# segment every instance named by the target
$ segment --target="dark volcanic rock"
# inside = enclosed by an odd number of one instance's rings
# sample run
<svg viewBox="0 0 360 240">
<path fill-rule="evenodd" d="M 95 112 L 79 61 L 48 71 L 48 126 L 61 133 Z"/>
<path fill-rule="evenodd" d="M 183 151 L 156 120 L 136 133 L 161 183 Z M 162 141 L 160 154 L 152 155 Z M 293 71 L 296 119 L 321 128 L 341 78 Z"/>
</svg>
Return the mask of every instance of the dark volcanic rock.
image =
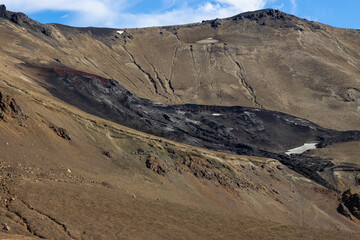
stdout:
<svg viewBox="0 0 360 240">
<path fill-rule="evenodd" d="M 340 203 L 337 209 L 338 212 L 351 220 L 355 220 L 354 219 L 349 209 L 342 203 Z"/>
<path fill-rule="evenodd" d="M 265 26 L 277 27 L 282 28 L 292 28 L 299 31 L 304 31 L 302 22 L 300 24 L 300 19 L 292 15 L 273 9 L 266 9 L 262 10 L 255 11 L 242 13 L 231 18 L 234 21 L 240 21 L 246 19 L 254 21 L 260 25 Z M 325 29 L 317 23 L 308 21 L 307 23 L 308 27 L 312 30 Z"/>
<path fill-rule="evenodd" d="M 47 26 L 40 23 L 29 18 L 26 14 L 19 12 L 15 12 L 7 11 L 5 5 L 0 5 L 0 18 L 3 18 L 8 20 L 14 23 L 22 26 L 27 28 L 33 32 L 37 33 L 41 33 L 47 36 L 51 36 L 51 29 Z"/>
<path fill-rule="evenodd" d="M 106 150 L 102 151 L 102 154 L 109 158 L 112 158 L 112 156 L 110 152 L 108 151 L 104 151 Z"/>
<path fill-rule="evenodd" d="M 344 206 L 350 211 L 352 215 L 358 219 L 360 219 L 360 198 L 359 194 L 352 194 L 350 190 L 346 190 L 342 195 L 341 201 Z"/>
<path fill-rule="evenodd" d="M 327 187 L 332 188 L 317 172 L 333 166 L 330 160 L 308 157 L 301 155 L 288 156 L 279 152 L 283 152 L 288 149 L 302 145 L 307 142 L 314 141 L 319 142 L 318 146 L 325 146 L 344 141 L 360 140 L 360 132 L 353 131 L 341 132 L 323 128 L 306 120 L 278 112 L 255 108 L 235 106 L 231 107 L 196 105 L 192 104 L 184 105 L 167 105 L 157 104 L 149 100 L 138 98 L 122 87 L 118 82 L 91 74 L 73 70 L 57 69 L 43 69 L 49 75 L 49 91 L 57 97 L 87 112 L 121 124 L 137 130 L 187 144 L 213 150 L 244 155 L 259 156 L 277 159 L 290 168 L 318 182 Z"/>
<path fill-rule="evenodd" d="M 340 132 L 334 133 L 332 137 L 330 138 L 323 139 L 317 146 L 317 147 L 322 148 L 332 145 L 344 142 L 359 141 L 360 137 L 360 132 L 358 131 L 347 131 L 345 132 Z"/>
<path fill-rule="evenodd" d="M 248 12 L 237 15 L 232 18 L 235 21 L 239 20 L 248 19 L 252 21 L 256 21 L 259 25 L 266 25 L 276 27 L 280 27 L 293 28 L 297 30 L 303 30 L 297 26 L 294 16 L 289 15 L 282 12 L 278 10 L 270 9 L 264 9 L 266 10 L 261 10 L 252 12 Z"/>
<path fill-rule="evenodd" d="M 26 14 L 22 13 L 10 13 L 8 16 L 10 21 L 14 22 L 15 23 L 20 25 L 25 24 L 29 24 L 29 20 L 30 20 L 28 16 Z"/>
<path fill-rule="evenodd" d="M 209 23 L 211 27 L 215 29 L 219 27 L 221 24 L 220 20 L 219 19 L 216 19 L 212 20 L 204 21 L 201 23 Z"/>
<path fill-rule="evenodd" d="M 323 141 L 338 132 L 322 128 L 306 120 L 281 113 L 260 109 L 245 107 L 230 107 L 195 105 L 191 104 L 185 105 L 168 105 L 156 104 L 148 100 L 136 97 L 113 80 L 78 71 L 59 69 L 49 69 L 54 76 L 49 79 L 55 88 L 50 89 L 55 95 L 93 114 L 98 115 L 132 128 L 145 132 L 185 143 L 218 150 L 247 154 L 256 152 L 258 148 L 270 151 L 284 151 L 292 147 L 299 146 L 308 141 Z"/>
<path fill-rule="evenodd" d="M 7 16 L 6 6 L 4 5 L 0 5 L 0 17 L 2 18 L 6 18 Z"/>
</svg>

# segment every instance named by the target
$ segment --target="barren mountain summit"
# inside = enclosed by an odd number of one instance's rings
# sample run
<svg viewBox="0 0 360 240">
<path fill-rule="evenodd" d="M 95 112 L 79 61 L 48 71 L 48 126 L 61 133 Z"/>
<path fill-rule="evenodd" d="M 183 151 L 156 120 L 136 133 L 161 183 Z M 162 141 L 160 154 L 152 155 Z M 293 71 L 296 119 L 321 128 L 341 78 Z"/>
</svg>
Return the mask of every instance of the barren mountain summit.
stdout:
<svg viewBox="0 0 360 240">
<path fill-rule="evenodd" d="M 79 28 L 56 24 L 42 24 L 21 13 L 7 11 L 5 5 L 0 5 L 0 208 L 0 238 L 13 239 L 312 239 L 358 239 L 359 232 L 360 106 L 360 34 L 358 30 L 336 28 L 271 9 L 242 13 L 232 17 L 184 25 L 133 29 Z"/>
</svg>

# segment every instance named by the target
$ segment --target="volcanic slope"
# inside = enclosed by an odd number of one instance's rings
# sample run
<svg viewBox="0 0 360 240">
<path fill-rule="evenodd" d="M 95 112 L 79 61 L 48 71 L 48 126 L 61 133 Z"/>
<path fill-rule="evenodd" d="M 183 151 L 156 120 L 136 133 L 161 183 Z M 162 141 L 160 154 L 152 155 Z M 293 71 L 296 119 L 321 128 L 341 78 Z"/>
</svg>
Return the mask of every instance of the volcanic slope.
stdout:
<svg viewBox="0 0 360 240">
<path fill-rule="evenodd" d="M 304 118 L 314 121 L 322 126 L 338 129 L 359 129 L 357 86 L 358 71 L 353 66 L 358 66 L 356 54 L 358 31 L 334 28 L 302 19 L 274 10 L 265 10 L 241 14 L 228 19 L 208 21 L 198 24 L 159 28 L 129 29 L 120 34 L 114 29 L 86 28 L 75 28 L 59 25 L 43 25 L 20 13 L 12 13 L 1 7 L 1 19 L 3 47 L 3 74 L 18 77 L 35 85 L 41 84 L 57 97 L 86 111 L 139 130 L 167 137 L 174 140 L 216 150 L 238 153 L 274 157 L 264 152 L 258 153 L 249 143 L 264 149 L 278 152 L 302 145 L 306 141 L 324 141 L 324 129 L 313 131 Z M 192 103 L 251 106 L 290 113 L 302 118 L 288 121 L 284 115 L 280 115 L 287 124 L 277 124 L 279 115 L 265 110 L 241 109 L 242 113 L 219 116 L 217 110 L 228 112 L 238 108 L 226 108 L 214 107 L 205 113 L 177 126 L 174 132 L 171 125 L 176 125 L 179 118 L 187 120 L 178 114 L 171 118 L 168 113 L 169 107 L 162 107 L 165 112 L 149 111 L 158 118 L 155 125 L 144 109 L 150 107 L 149 102 L 134 112 L 137 104 L 127 102 L 124 110 L 121 102 L 124 94 L 117 92 L 121 87 L 117 82 L 138 96 L 165 103 Z M 329 43 L 335 41 L 345 47 L 347 59 L 346 71 L 339 66 L 326 67 L 321 65 L 318 69 L 333 71 L 328 73 L 313 70 L 312 60 L 324 56 L 309 48 L 315 46 L 322 51 L 335 54 L 325 59 L 341 59 L 335 47 Z M 108 81 L 109 89 L 91 89 L 94 80 L 82 88 L 77 84 L 85 84 L 83 76 Z M 342 133 L 332 143 L 358 139 L 358 133 L 348 132 L 345 137 Z M 315 95 L 312 85 L 316 84 L 323 87 L 316 90 L 330 92 L 332 97 Z M 335 74 L 346 74 L 333 83 L 327 79 Z M 290 63 L 293 74 L 288 74 L 281 62 Z M 301 74 L 312 75 L 313 81 L 305 83 Z M 276 75 L 262 73 L 261 82 L 256 76 L 262 71 L 274 71 Z M 57 74 L 46 74 L 38 68 L 53 69 Z M 322 170 L 324 166 L 332 166 L 325 162 L 309 172 Z M 191 111 L 204 112 L 205 107 L 193 106 Z M 264 133 L 264 117 L 276 124 L 268 124 Z M 329 37 L 330 33 L 335 36 L 337 32 L 343 33 L 340 37 Z M 244 119 L 242 126 L 235 122 L 239 118 Z M 261 60 L 265 56 L 274 56 L 268 61 Z M 262 54 L 248 54 L 251 49 Z M 252 73 L 251 66 L 259 66 Z M 193 62 L 193 68 L 185 64 Z M 74 88 L 77 94 L 70 96 Z M 166 56 L 173 52 L 172 59 Z M 245 67 L 245 63 L 251 63 L 250 67 Z M 201 129 L 196 124 L 205 125 Z M 176 113 L 183 112 L 180 107 Z M 306 124 L 295 125 L 302 121 Z"/>
<path fill-rule="evenodd" d="M 193 104 L 260 107 L 289 114 L 309 120 L 324 127 L 340 130 L 359 130 L 359 102 L 360 30 L 336 28 L 296 17 L 276 10 L 267 10 L 245 13 L 226 19 L 218 19 L 201 23 L 178 26 L 160 27 L 140 29 L 121 29 L 125 33 L 119 34 L 117 29 L 87 28 L 75 28 L 56 24 L 42 25 L 30 19 L 25 14 L 8 12 L 3 6 L 0 21 L 2 49 L 3 65 L 18 62 L 24 62 L 34 65 L 66 67 L 115 80 L 136 96 L 167 104 Z M 23 70 L 16 68 L 11 72 L 18 72 Z"/>
<path fill-rule="evenodd" d="M 352 221 L 337 213 L 338 194 L 293 171 L 275 159 L 234 155 L 215 152 L 181 144 L 133 130 L 86 113 L 53 97 L 40 94 L 45 90 L 38 86 L 38 91 L 25 89 L 26 83 L 19 85 L 15 79 L 0 82 L 1 101 L 0 140 L 0 165 L 1 181 L 0 222 L 3 227 L 0 237 L 18 239 L 23 236 L 52 239 L 237 239 L 332 239 L 357 239 L 360 229 L 356 221 Z"/>
<path fill-rule="evenodd" d="M 38 78 L 48 79 L 47 84 L 41 84 L 53 95 L 87 112 L 137 130 L 194 146 L 230 153 L 237 154 L 275 158 L 299 173 L 331 189 L 337 189 L 317 174 L 335 166 L 329 159 L 322 159 L 315 157 L 298 156 L 294 155 L 288 156 L 282 152 L 294 146 L 299 146 L 306 142 L 317 142 L 317 146 L 324 147 L 344 142 L 360 140 L 360 131 L 350 131 L 342 132 L 323 128 L 306 120 L 277 112 L 262 109 L 245 107 L 231 107 L 196 105 L 164 105 L 136 97 L 113 80 L 82 72 L 55 68 L 49 69 L 36 67 L 32 69 Z M 353 169 L 358 167 L 354 164 Z"/>
<path fill-rule="evenodd" d="M 262 55 L 243 55 L 238 51 L 268 50 L 271 57 L 277 48 L 284 52 L 286 41 L 264 42 L 271 36 L 278 39 L 287 36 L 290 40 L 297 35 L 323 36 L 322 42 L 329 38 L 329 33 L 342 35 L 335 38 L 348 48 L 357 49 L 358 31 L 337 29 L 297 18 L 274 10 L 267 10 L 239 15 L 229 19 L 211 21 L 186 26 L 127 30 L 120 35 L 116 29 L 76 28 L 58 25 L 43 25 L 32 20 L 22 13 L 13 13 L 0 6 L 1 52 L 0 56 L 1 100 L 0 110 L 2 191 L 1 196 L 1 221 L 4 232 L 50 239 L 193 239 L 232 239 L 236 238 L 255 239 L 330 239 L 356 239 L 359 228 L 356 218 L 352 221 L 337 213 L 338 195 L 332 188 L 343 190 L 324 173 L 324 168 L 331 169 L 333 162 L 312 157 L 299 156 L 299 170 L 308 159 L 311 165 L 320 163 L 320 168 L 306 168 L 300 175 L 282 164 L 285 150 L 306 141 L 317 141 L 323 146 L 356 139 L 357 132 L 342 132 L 337 130 L 358 129 L 356 72 L 355 67 L 359 58 L 351 50 L 347 64 L 337 58 L 335 64 L 341 64 L 349 71 L 337 73 L 347 80 L 335 85 L 321 85 L 320 92 L 328 87 L 333 95 L 319 99 L 313 88 L 298 81 L 291 86 L 292 93 L 283 92 L 283 88 L 272 89 L 254 88 L 256 76 L 240 59 L 246 56 L 258 64 L 263 63 L 266 68 L 258 71 L 282 71 L 281 65 L 265 66 L 275 61 L 262 62 Z M 232 138 L 242 144 L 240 150 L 249 147 L 247 154 L 272 157 L 267 158 L 233 155 L 205 150 L 194 146 L 236 153 L 235 146 L 221 143 L 227 138 Z M 249 29 L 245 32 L 263 39 L 258 48 L 247 44 L 257 42 L 242 35 L 225 35 L 226 30 L 233 27 Z M 268 81 L 274 87 L 285 83 L 270 74 L 262 76 L 261 83 Z M 193 103 L 224 105 L 242 105 L 246 107 L 199 106 Z M 193 134 L 199 120 L 204 127 L 199 134 Z M 296 63 L 303 67 L 300 60 L 307 50 L 301 49 Z M 118 123 L 158 136 L 149 135 L 117 124 Z M 164 137 L 196 146 L 184 145 L 160 137 Z M 269 143 L 277 133 L 283 137 Z M 187 65 L 193 59 L 193 74 Z M 267 109 L 292 113 L 295 117 L 285 114 Z M 319 72 L 319 81 L 325 79 L 324 74 Z M 198 31 L 197 39 L 190 39 L 195 36 L 191 31 Z M 215 31 L 219 35 L 207 36 Z M 311 48 L 315 44 L 302 44 Z M 230 130 L 232 123 L 237 131 Z M 269 91 L 275 96 L 271 101 Z M 289 74 L 287 81 L 294 81 Z M 228 31 L 239 34 L 244 31 Z M 281 104 L 280 96 L 287 104 Z M 272 127 L 282 129 L 278 133 Z M 236 118 L 244 120 L 235 123 Z M 344 107 L 336 112 L 336 107 Z M 179 104 L 171 106 L 164 103 Z"/>
</svg>

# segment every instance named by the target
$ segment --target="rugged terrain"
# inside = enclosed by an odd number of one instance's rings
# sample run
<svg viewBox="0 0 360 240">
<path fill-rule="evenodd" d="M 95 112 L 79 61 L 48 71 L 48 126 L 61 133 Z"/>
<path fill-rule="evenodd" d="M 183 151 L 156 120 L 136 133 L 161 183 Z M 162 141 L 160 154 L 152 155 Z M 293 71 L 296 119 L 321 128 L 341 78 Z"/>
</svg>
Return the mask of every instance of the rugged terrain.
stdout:
<svg viewBox="0 0 360 240">
<path fill-rule="evenodd" d="M 360 164 L 358 160 L 359 120 L 359 55 L 360 31 L 336 28 L 298 18 L 275 10 L 265 10 L 189 25 L 141 29 L 127 29 L 120 35 L 116 29 L 76 28 L 54 24 L 42 25 L 23 14 L 10 12 L 0 6 L 0 130 L 1 210 L 2 238 L 21 239 L 28 237 L 58 239 L 331 239 L 356 239 L 360 230 L 357 209 Z M 285 155 L 284 151 L 307 142 L 316 142 L 319 149 L 312 150 L 304 155 Z"/>
<path fill-rule="evenodd" d="M 358 99 L 359 95 L 359 30 L 337 28 L 305 20 L 274 10 L 267 10 L 251 13 L 246 13 L 227 19 L 222 19 L 189 25 L 140 29 L 125 29 L 123 34 L 117 34 L 118 29 L 76 28 L 54 24 L 42 25 L 22 15 L 3 11 L 2 15 L 6 15 L 8 20 L 2 19 L 1 27 L 3 47 L 1 51 L 8 61 L 12 62 L 17 60 L 35 65 L 67 67 L 118 81 L 123 86 L 138 97 L 147 98 L 161 103 L 219 105 L 262 107 L 271 110 L 275 110 L 307 119 L 325 127 L 343 130 L 359 129 Z"/>
</svg>

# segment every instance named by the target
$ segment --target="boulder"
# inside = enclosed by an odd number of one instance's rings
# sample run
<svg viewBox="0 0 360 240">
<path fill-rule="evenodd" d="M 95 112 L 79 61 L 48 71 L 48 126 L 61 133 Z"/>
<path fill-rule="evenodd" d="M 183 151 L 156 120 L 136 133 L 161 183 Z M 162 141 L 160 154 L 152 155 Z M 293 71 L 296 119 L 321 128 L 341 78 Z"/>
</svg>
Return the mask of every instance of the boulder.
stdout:
<svg viewBox="0 0 360 240">
<path fill-rule="evenodd" d="M 354 221 L 354 219 L 349 209 L 342 203 L 340 203 L 337 209 L 338 212 L 343 215 L 347 218 L 353 221 Z"/>
</svg>

